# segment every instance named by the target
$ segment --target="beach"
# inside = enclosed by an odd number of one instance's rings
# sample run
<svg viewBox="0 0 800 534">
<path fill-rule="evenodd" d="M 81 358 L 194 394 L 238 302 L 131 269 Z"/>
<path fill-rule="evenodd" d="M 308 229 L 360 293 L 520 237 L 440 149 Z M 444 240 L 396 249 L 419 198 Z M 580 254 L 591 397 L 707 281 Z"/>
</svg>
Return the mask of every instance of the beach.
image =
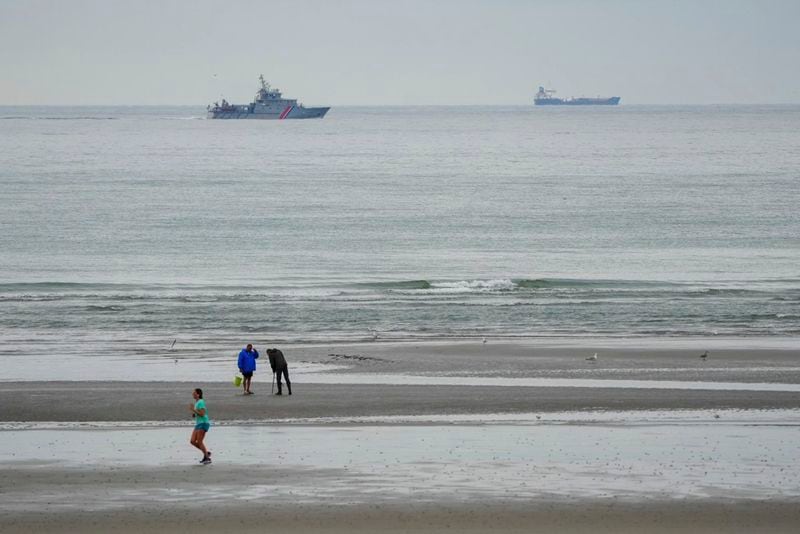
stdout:
<svg viewBox="0 0 800 534">
<path fill-rule="evenodd" d="M 122 364 L 111 380 L 10 380 L 0 383 L 0 465 L 4 466 L 0 494 L 4 532 L 99 532 L 108 531 L 197 532 L 282 530 L 302 532 L 484 532 L 491 529 L 512 532 L 678 532 L 794 532 L 800 524 L 800 473 L 794 463 L 800 451 L 800 353 L 785 346 L 717 342 L 704 361 L 690 342 L 640 344 L 615 341 L 590 344 L 510 340 L 464 340 L 432 343 L 377 343 L 286 347 L 294 395 L 271 396 L 269 367 L 260 366 L 253 383 L 254 395 L 245 396 L 229 382 L 232 363 L 161 357 L 138 362 L 139 378 Z M 202 467 L 189 443 L 188 400 L 193 387 L 203 387 L 214 424 L 205 441 L 214 453 L 214 464 Z M 191 369 L 204 378 L 217 374 L 217 380 L 190 381 Z M 166 371 L 183 368 L 183 380 Z"/>
</svg>

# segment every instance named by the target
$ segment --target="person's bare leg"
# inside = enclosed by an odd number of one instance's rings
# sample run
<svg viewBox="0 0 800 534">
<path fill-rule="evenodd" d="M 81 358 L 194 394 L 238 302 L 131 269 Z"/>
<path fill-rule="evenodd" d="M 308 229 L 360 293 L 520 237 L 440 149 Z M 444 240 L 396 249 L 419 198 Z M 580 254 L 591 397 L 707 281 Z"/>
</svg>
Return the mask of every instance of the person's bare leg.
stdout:
<svg viewBox="0 0 800 534">
<path fill-rule="evenodd" d="M 210 458 L 210 453 L 207 449 L 204 444 L 204 437 L 206 432 L 202 430 L 196 429 L 192 432 L 191 441 L 189 442 L 203 453 L 203 459 Z"/>
<path fill-rule="evenodd" d="M 199 436 L 200 430 L 193 430 L 190 441 L 190 444 L 195 447 L 202 451 L 203 450 L 201 447 L 202 440 Z"/>
<path fill-rule="evenodd" d="M 209 453 L 204 443 L 204 437 L 206 432 L 202 430 L 196 430 L 197 436 L 197 440 L 196 447 L 203 452 L 204 459 L 208 457 Z"/>
</svg>

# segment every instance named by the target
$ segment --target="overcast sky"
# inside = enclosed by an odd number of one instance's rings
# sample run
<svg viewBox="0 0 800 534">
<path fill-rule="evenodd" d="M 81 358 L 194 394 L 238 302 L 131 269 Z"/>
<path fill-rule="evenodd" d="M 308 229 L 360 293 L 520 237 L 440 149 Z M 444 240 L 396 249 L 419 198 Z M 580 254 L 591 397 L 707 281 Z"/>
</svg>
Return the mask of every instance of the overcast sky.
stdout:
<svg viewBox="0 0 800 534">
<path fill-rule="evenodd" d="M 538 84 L 556 88 L 559 96 L 622 96 L 622 104 L 685 103 L 800 103 L 800 0 L 716 0 L 666 1 L 510 0 L 474 1 L 332 0 L 258 1 L 236 0 L 137 0 L 0 0 L 0 104 L 207 104 L 223 95 L 233 102 L 246 103 L 252 99 L 260 72 L 287 96 L 309 105 L 481 104 L 530 104 Z"/>
</svg>

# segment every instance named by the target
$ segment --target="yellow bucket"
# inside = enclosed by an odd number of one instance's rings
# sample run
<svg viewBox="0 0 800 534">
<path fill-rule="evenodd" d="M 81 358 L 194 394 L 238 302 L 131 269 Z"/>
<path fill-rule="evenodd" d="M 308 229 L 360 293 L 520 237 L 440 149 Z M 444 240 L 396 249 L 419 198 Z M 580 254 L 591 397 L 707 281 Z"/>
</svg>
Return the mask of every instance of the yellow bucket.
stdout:
<svg viewBox="0 0 800 534">
<path fill-rule="evenodd" d="M 234 375 L 233 384 L 237 387 L 241 386 L 243 379 L 243 377 L 239 374 Z"/>
</svg>

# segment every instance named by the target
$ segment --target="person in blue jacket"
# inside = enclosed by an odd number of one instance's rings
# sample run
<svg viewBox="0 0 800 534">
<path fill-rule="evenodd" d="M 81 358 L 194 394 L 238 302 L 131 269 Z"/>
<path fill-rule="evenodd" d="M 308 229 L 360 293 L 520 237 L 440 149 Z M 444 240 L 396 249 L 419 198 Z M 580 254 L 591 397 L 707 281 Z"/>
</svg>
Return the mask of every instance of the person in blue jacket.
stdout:
<svg viewBox="0 0 800 534">
<path fill-rule="evenodd" d="M 247 395 L 254 394 L 251 390 L 251 382 L 253 374 L 256 369 L 256 360 L 259 356 L 258 351 L 254 348 L 252 344 L 248 344 L 245 348 L 240 351 L 238 358 L 238 367 L 243 377 L 243 382 L 244 394 Z"/>
</svg>

